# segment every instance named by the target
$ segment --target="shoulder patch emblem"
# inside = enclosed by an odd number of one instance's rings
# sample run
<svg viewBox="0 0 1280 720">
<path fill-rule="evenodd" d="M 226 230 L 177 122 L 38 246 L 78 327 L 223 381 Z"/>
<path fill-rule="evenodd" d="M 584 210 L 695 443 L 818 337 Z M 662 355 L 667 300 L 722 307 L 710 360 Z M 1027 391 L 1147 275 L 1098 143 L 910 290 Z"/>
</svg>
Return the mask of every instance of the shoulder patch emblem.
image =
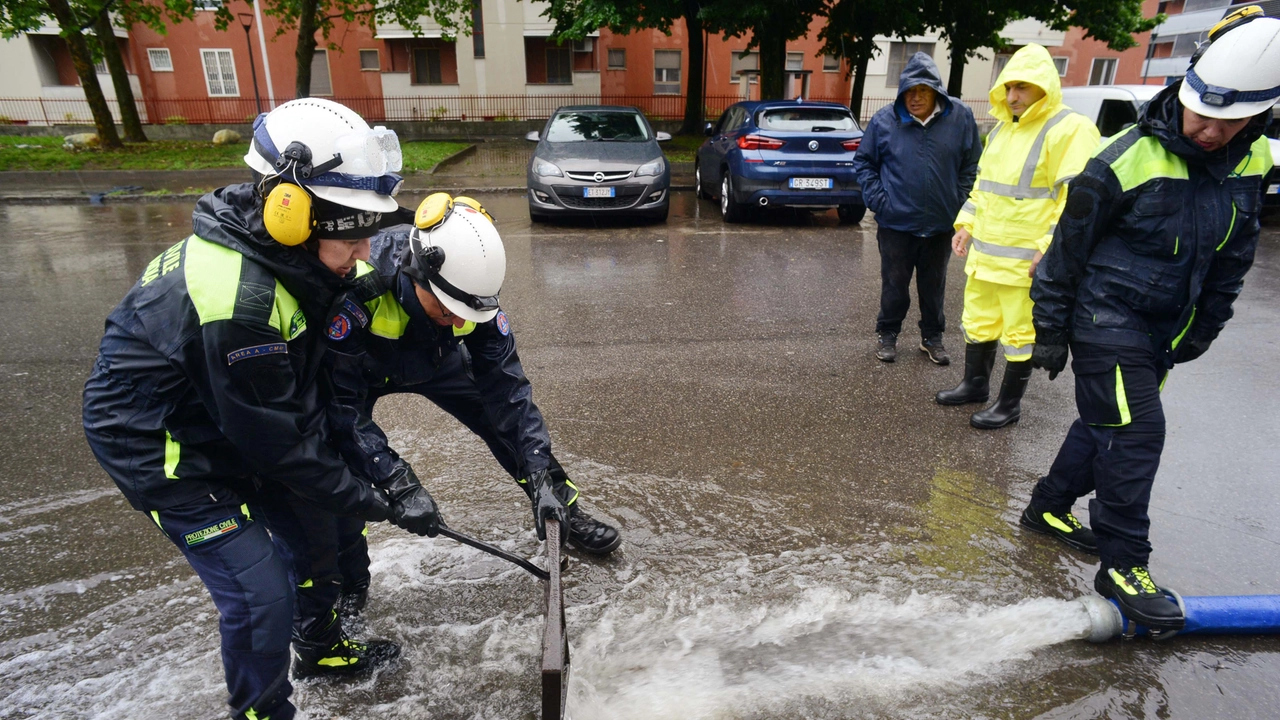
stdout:
<svg viewBox="0 0 1280 720">
<path fill-rule="evenodd" d="M 366 327 L 369 323 L 369 318 L 366 312 L 355 302 L 348 297 L 343 303 L 343 310 L 347 312 L 355 320 L 359 327 Z"/>
<path fill-rule="evenodd" d="M 499 311 L 495 317 L 496 327 L 503 336 L 508 336 L 510 333 L 510 323 L 504 311 Z"/>
<path fill-rule="evenodd" d="M 222 536 L 237 532 L 242 528 L 237 518 L 233 516 L 185 535 L 184 540 L 188 547 L 204 543 Z"/>
<path fill-rule="evenodd" d="M 340 313 L 333 318 L 328 329 L 328 337 L 332 340 L 341 340 L 345 338 L 349 335 L 351 329 L 351 325 L 350 321 L 345 314 Z"/>
<path fill-rule="evenodd" d="M 288 347 L 286 343 L 281 342 L 279 343 L 271 343 L 243 348 L 229 353 L 227 357 L 228 365 L 230 365 L 245 359 L 273 354 L 288 354 Z"/>
</svg>

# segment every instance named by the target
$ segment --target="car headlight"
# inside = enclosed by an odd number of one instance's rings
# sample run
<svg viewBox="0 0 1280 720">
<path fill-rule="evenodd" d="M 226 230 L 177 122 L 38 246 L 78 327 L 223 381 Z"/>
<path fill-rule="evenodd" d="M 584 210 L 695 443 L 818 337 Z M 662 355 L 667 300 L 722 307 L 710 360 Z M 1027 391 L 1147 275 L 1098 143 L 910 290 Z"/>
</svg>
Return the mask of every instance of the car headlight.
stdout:
<svg viewBox="0 0 1280 720">
<path fill-rule="evenodd" d="M 660 158 L 640 166 L 635 172 L 635 176 L 658 176 L 663 172 L 665 165 L 664 160 Z"/>
<path fill-rule="evenodd" d="M 534 170 L 535 175 L 542 177 L 553 176 L 559 176 L 563 177 L 563 173 L 559 167 L 545 160 L 539 159 L 535 161 Z"/>
</svg>

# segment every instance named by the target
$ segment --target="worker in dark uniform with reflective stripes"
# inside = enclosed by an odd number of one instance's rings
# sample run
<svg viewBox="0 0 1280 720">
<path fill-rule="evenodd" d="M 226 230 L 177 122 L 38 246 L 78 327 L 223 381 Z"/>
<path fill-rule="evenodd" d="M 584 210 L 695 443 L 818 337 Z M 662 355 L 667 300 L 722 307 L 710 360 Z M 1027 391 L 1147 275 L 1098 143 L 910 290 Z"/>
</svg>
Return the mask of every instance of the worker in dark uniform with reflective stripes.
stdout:
<svg viewBox="0 0 1280 720">
<path fill-rule="evenodd" d="M 1031 362 L 1055 375 L 1065 368 L 1070 348 L 1079 414 L 1047 475 L 1036 484 L 1020 524 L 1102 557 L 1094 585 L 1100 594 L 1115 599 L 1129 618 L 1156 630 L 1178 630 L 1185 623 L 1180 609 L 1151 579 L 1148 502 L 1165 440 L 1166 422 L 1159 393 L 1171 368 L 1202 356 L 1227 322 L 1258 243 L 1260 194 L 1264 177 L 1272 168 L 1272 155 L 1263 132 L 1280 91 L 1280 19 L 1265 18 L 1255 6 L 1210 32 L 1211 43 L 1182 80 L 1164 89 L 1143 110 L 1138 122 L 1106 143 L 1075 180 L 1054 241 L 1038 269 L 1032 289 L 1037 342 Z M 1075 500 L 1096 491 L 1089 505 L 1091 533 L 1070 512 Z"/>
<path fill-rule="evenodd" d="M 996 404 L 970 415 L 971 426 L 981 429 L 1001 428 L 1020 419 L 1021 401 L 1031 374 L 1030 358 L 1036 341 L 1028 292 L 1035 267 L 1049 246 L 1055 224 L 1067 197 L 1067 182 L 1079 172 L 1097 147 L 1099 134 L 1093 122 L 1062 104 L 1059 76 L 1052 59 L 1044 48 L 1032 43 L 1014 53 L 989 93 L 993 114 L 999 121 L 988 135 L 976 184 L 957 216 L 952 246 L 957 256 L 966 258 L 967 278 L 961 324 L 966 343 L 964 378 L 956 388 L 939 392 L 935 400 L 944 406 L 988 401 L 991 376 L 998 347 L 1002 345 L 1007 364 Z"/>
<path fill-rule="evenodd" d="M 423 488 L 389 494 L 357 479 L 326 441 L 327 425 L 317 381 L 330 309 L 342 296 L 345 276 L 367 252 L 381 212 L 397 208 L 399 149 L 393 132 L 370 128 L 355 112 L 330 101 L 307 99 L 284 104 L 254 124 L 266 132 L 269 149 L 255 144 L 246 160 L 260 181 L 225 187 L 199 200 L 193 216 L 194 234 L 158 256 L 107 319 L 99 355 L 84 391 L 83 419 L 86 437 L 95 455 L 135 509 L 143 512 L 179 549 L 206 586 L 219 612 L 223 664 L 233 718 L 287 720 L 295 715 L 288 673 L 295 593 L 290 575 L 291 528 L 274 522 L 285 497 L 295 495 L 335 513 L 394 523 L 418 535 L 436 534 L 439 512 Z M 370 647 L 336 637 L 337 656 L 362 655 Z"/>
<path fill-rule="evenodd" d="M 511 321 L 496 303 L 505 275 L 505 249 L 492 219 L 476 200 L 437 193 L 424 200 L 415 216 L 416 225 L 393 227 L 372 238 L 369 264 L 361 263 L 357 271 L 362 303 L 344 305 L 329 323 L 329 334 L 337 398 L 330 414 L 335 440 L 361 472 L 377 480 L 403 474 L 406 467 L 371 417 L 377 399 L 402 392 L 421 395 L 451 414 L 482 439 L 504 469 L 531 498 L 538 536 L 549 507 L 567 519 L 566 543 L 588 554 L 608 555 L 622 543 L 618 530 L 590 516 L 582 507 L 579 491 L 552 453 L 550 436 L 517 353 Z M 367 541 L 359 518 L 336 517 L 342 584 L 341 610 L 354 614 L 364 605 L 369 583 Z M 318 608 L 332 602 L 333 587 L 322 590 Z M 318 527 L 325 521 L 315 516 L 312 521 Z"/>
</svg>

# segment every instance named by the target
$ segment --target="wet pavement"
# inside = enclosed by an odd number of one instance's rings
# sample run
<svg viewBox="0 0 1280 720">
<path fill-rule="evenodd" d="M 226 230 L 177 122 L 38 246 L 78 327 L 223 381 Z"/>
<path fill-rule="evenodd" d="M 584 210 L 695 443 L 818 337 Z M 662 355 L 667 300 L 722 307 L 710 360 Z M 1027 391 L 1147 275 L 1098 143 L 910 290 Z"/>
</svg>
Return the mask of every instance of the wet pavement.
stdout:
<svg viewBox="0 0 1280 720">
<path fill-rule="evenodd" d="M 1271 718 L 1280 702 L 1280 639 L 1180 637 L 1093 645 L 1076 640 L 1082 618 L 1065 600 L 1091 593 L 1092 559 L 1018 530 L 1016 517 L 1074 417 L 1071 379 L 1034 376 L 1019 425 L 991 433 L 968 427 L 969 408 L 940 408 L 931 396 L 960 379 L 960 363 L 941 369 L 913 349 L 914 307 L 894 365 L 876 362 L 873 351 L 879 281 L 874 222 L 839 227 L 833 214 L 775 216 L 760 224 L 725 226 L 709 202 L 676 192 L 669 223 L 531 225 L 519 194 L 485 194 L 507 243 L 509 271 L 502 299 L 560 459 L 583 492 L 587 510 L 622 527 L 626 544 L 608 560 L 574 559 L 565 585 L 574 664 L 569 712 L 572 718 Z M 179 554 L 122 497 L 91 457 L 80 430 L 80 394 L 108 313 L 153 257 L 188 232 L 191 205 L 0 207 L 0 295 L 8 309 L 0 336 L 0 718 L 224 717 L 215 610 Z M 1280 593 L 1280 501 L 1276 358 L 1280 343 L 1280 232 L 1267 230 L 1233 321 L 1205 358 L 1173 373 L 1164 392 L 1170 433 L 1152 501 L 1155 579 L 1188 595 Z M 311 718 L 531 718 L 537 716 L 542 588 L 523 571 L 444 539 L 419 539 L 382 525 L 372 529 L 374 588 L 360 635 L 392 638 L 406 647 L 402 664 L 356 682 L 299 684 L 293 697 Z M 377 416 L 439 502 L 450 526 L 527 557 L 539 554 L 525 500 L 475 438 L 421 399 L 393 397 L 378 405 Z M 947 294 L 948 344 L 958 357 L 962 268 L 953 261 Z"/>
</svg>

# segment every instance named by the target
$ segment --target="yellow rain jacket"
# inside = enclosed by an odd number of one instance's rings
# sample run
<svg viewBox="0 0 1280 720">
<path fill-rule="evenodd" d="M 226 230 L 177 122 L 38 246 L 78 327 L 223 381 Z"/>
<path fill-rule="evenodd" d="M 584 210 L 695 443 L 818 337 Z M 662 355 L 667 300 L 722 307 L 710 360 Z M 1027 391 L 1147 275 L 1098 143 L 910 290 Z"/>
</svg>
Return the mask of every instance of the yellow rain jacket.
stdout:
<svg viewBox="0 0 1280 720">
<path fill-rule="evenodd" d="M 975 186 L 955 221 L 955 227 L 966 229 L 973 238 L 965 268 L 967 275 L 998 284 L 1029 287 L 1032 280 L 1028 275 L 1033 255 L 1047 251 L 1058 218 L 1066 202 L 1066 184 L 1082 170 L 1099 145 L 1100 133 L 1088 118 L 1067 108 L 1062 102 L 1060 79 L 1049 53 L 1042 46 L 1030 44 L 1013 54 L 989 94 L 992 107 L 990 114 L 999 121 L 988 136 Z M 1032 105 L 1015 121 L 1006 99 L 1005 84 L 1019 81 L 1033 84 L 1045 90 L 1046 96 Z"/>
</svg>

